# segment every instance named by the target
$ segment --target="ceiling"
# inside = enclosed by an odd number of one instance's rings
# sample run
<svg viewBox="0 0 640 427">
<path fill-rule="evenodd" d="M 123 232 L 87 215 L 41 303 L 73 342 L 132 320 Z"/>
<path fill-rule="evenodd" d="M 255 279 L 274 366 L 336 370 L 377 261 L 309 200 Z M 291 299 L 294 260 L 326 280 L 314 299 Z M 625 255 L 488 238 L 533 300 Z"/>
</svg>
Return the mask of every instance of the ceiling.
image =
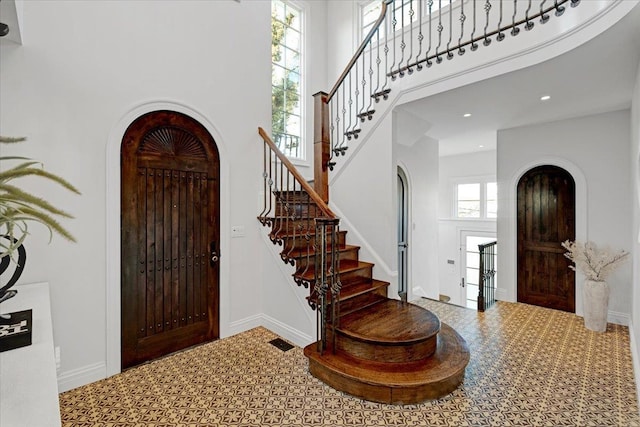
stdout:
<svg viewBox="0 0 640 427">
<path fill-rule="evenodd" d="M 430 123 L 430 128 L 426 135 L 440 141 L 440 155 L 445 156 L 485 150 L 495 150 L 497 130 L 629 108 L 640 59 L 640 6 L 636 6 L 626 17 L 602 34 L 573 50 L 555 58 L 533 66 L 402 105 L 402 109 Z M 544 102 L 539 99 L 545 94 L 552 98 Z M 471 117 L 463 118 L 464 113 L 471 113 Z"/>
</svg>

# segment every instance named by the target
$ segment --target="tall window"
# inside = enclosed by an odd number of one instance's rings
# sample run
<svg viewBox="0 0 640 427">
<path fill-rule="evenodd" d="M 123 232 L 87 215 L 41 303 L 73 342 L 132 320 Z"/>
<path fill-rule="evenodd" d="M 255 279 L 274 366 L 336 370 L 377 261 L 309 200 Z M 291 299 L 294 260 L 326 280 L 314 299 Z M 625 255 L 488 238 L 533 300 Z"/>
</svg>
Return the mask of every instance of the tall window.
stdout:
<svg viewBox="0 0 640 427">
<path fill-rule="evenodd" d="M 497 186 L 496 182 L 472 182 L 470 183 L 460 183 L 455 185 L 455 216 L 459 218 L 497 218 Z"/>
<path fill-rule="evenodd" d="M 450 4 L 449 0 L 433 0 L 430 9 L 428 0 L 396 0 L 393 4 L 393 10 L 387 10 L 391 14 L 388 22 L 389 28 L 380 27 L 380 38 L 384 37 L 386 31 L 393 32 L 392 23 L 394 16 L 396 21 L 395 30 L 398 31 L 403 28 L 407 27 L 418 20 L 421 14 L 424 18 L 428 20 L 429 10 L 433 16 L 441 7 L 444 11 Z M 360 9 L 361 39 L 364 39 L 381 13 L 382 0 L 373 0 L 362 3 Z M 452 4 L 459 0 L 453 0 Z"/>
<path fill-rule="evenodd" d="M 274 141 L 287 157 L 300 159 L 304 157 L 301 140 L 303 130 L 302 109 L 302 73 L 301 69 L 302 59 L 302 12 L 287 2 L 279 0 L 273 0 L 272 5 L 272 130 Z"/>
</svg>

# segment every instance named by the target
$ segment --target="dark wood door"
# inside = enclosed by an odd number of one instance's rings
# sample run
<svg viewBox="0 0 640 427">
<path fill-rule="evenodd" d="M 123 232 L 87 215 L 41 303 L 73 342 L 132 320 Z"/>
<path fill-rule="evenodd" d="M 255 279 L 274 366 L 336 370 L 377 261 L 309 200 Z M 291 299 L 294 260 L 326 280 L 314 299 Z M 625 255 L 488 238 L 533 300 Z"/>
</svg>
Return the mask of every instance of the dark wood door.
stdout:
<svg viewBox="0 0 640 427">
<path fill-rule="evenodd" d="M 122 213 L 121 251 L 122 369 L 126 368 L 199 343 L 210 341 L 219 337 L 219 266 L 212 253 L 219 250 L 219 158 L 215 142 L 206 129 L 194 119 L 180 113 L 169 111 L 158 111 L 143 115 L 132 123 L 126 131 L 121 148 L 121 191 Z"/>
<path fill-rule="evenodd" d="M 517 256 L 518 280 L 518 301 L 526 303 L 575 313 L 575 273 L 569 268 L 570 262 L 563 254 L 567 251 L 560 244 L 566 240 L 575 240 L 575 184 L 571 175 L 564 169 L 554 166 L 541 166 L 530 170 L 520 179 L 517 190 L 517 230 L 518 252 Z"/>
</svg>

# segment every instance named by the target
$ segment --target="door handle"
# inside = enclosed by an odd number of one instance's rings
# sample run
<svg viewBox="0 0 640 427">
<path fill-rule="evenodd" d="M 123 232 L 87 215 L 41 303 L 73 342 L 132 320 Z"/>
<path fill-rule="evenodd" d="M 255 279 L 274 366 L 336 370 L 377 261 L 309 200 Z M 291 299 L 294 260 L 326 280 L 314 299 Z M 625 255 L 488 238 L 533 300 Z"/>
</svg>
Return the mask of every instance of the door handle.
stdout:
<svg viewBox="0 0 640 427">
<path fill-rule="evenodd" d="M 409 247 L 408 246 L 408 244 L 406 243 L 400 243 L 399 242 L 398 247 L 405 248 Z"/>
<path fill-rule="evenodd" d="M 210 243 L 210 263 L 212 267 L 219 259 L 219 255 L 217 252 L 216 248 L 217 246 L 215 241 L 214 241 Z"/>
<path fill-rule="evenodd" d="M 464 289 L 465 285 L 465 281 L 464 276 L 461 281 L 461 287 L 463 287 Z"/>
</svg>

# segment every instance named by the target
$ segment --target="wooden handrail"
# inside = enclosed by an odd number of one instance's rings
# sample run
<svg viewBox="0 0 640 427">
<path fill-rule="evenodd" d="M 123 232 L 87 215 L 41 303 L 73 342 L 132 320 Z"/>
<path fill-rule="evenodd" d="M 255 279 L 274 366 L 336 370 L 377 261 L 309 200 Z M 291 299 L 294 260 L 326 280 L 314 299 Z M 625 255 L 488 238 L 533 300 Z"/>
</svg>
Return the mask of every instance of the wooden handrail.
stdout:
<svg viewBox="0 0 640 427">
<path fill-rule="evenodd" d="M 327 103 L 333 98 L 339 87 L 346 78 L 349 73 L 370 41 L 382 22 L 383 22 L 386 15 L 387 5 L 393 2 L 393 0 L 384 0 L 382 6 L 382 10 L 380 15 L 352 58 L 327 96 Z"/>
<path fill-rule="evenodd" d="M 313 202 L 317 205 L 321 212 L 329 218 L 337 218 L 337 216 L 332 212 L 328 206 L 303 177 L 289 160 L 279 149 L 262 127 L 259 127 L 258 130 L 260 135 L 264 141 L 271 149 L 288 170 L 299 183 L 302 189 L 309 194 L 309 196 Z"/>
</svg>

